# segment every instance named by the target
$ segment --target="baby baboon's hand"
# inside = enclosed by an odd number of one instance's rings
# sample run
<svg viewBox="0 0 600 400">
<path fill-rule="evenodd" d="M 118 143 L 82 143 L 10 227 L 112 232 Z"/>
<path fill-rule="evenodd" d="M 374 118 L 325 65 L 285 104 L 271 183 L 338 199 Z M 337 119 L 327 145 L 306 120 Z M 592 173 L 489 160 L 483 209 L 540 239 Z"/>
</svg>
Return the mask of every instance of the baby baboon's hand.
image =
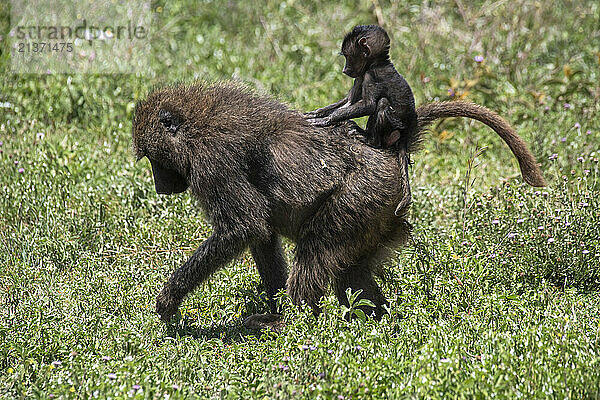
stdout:
<svg viewBox="0 0 600 400">
<path fill-rule="evenodd" d="M 166 285 L 161 292 L 157 297 L 156 302 L 156 311 L 160 316 L 162 321 L 167 322 L 175 315 L 182 300 L 178 300 L 171 295 Z"/>
<path fill-rule="evenodd" d="M 327 117 L 323 117 L 325 118 L 313 118 L 309 119 L 309 122 L 315 126 L 320 127 L 325 127 L 331 125 L 331 122 L 329 118 Z"/>
</svg>

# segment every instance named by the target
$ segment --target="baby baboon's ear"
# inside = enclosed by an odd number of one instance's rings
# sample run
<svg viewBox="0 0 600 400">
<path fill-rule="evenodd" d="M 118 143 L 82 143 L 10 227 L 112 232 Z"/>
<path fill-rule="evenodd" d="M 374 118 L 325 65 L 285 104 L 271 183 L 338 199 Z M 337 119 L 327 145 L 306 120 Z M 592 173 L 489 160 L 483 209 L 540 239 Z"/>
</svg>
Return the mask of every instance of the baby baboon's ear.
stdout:
<svg viewBox="0 0 600 400">
<path fill-rule="evenodd" d="M 158 116 L 159 116 L 159 120 L 164 127 L 166 131 L 172 134 L 176 134 L 179 128 L 183 123 L 184 119 L 181 114 L 169 107 L 165 107 L 160 109 Z"/>
<path fill-rule="evenodd" d="M 366 37 L 363 37 L 358 40 L 358 43 L 362 50 L 364 55 L 368 57 L 371 53 L 371 49 L 369 45 Z"/>
</svg>

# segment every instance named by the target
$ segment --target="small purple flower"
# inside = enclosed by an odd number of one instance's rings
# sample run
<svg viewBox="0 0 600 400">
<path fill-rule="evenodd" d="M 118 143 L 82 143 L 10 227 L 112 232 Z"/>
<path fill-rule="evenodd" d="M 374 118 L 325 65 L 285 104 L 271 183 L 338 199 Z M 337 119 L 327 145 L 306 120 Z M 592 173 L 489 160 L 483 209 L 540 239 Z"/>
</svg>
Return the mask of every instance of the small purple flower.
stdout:
<svg viewBox="0 0 600 400">
<path fill-rule="evenodd" d="M 3 144 L 2 140 L 1 142 L 0 140 L 0 146 L 4 145 Z M 590 131 L 590 133 L 591 133 L 591 132 Z"/>
<path fill-rule="evenodd" d="M 179 390 L 180 387 L 176 384 L 173 384 L 172 387 L 174 390 Z"/>
<path fill-rule="evenodd" d="M 111 359 L 110 356 L 105 355 L 100 358 L 104 361 L 109 361 Z"/>
<path fill-rule="evenodd" d="M 585 175 L 589 175 L 590 174 L 590 170 L 587 170 L 587 169 L 583 171 Z"/>
<path fill-rule="evenodd" d="M 461 244 L 461 245 L 465 246 L 469 246 L 467 245 L 471 244 L 467 241 L 463 241 Z"/>
<path fill-rule="evenodd" d="M 576 129 L 580 129 L 581 127 L 580 123 L 578 122 L 577 121 L 574 125 L 575 130 Z"/>
<path fill-rule="evenodd" d="M 362 347 L 359 345 L 358 345 L 354 347 L 356 348 L 355 349 L 358 351 L 362 350 Z"/>
<path fill-rule="evenodd" d="M 538 229 L 539 230 L 544 230 L 544 226 L 540 226 L 542 225 L 538 226 L 537 230 Z"/>
<path fill-rule="evenodd" d="M 484 61 L 484 60 L 483 56 L 479 55 L 478 55 L 474 57 L 474 61 L 478 63 L 480 63 Z"/>
<path fill-rule="evenodd" d="M 36 135 L 37 139 L 40 140 L 44 138 L 45 134 L 42 132 L 38 132 Z"/>
<path fill-rule="evenodd" d="M 549 111 L 550 109 L 550 107 L 549 106 L 545 106 L 544 109 L 544 111 Z"/>
<path fill-rule="evenodd" d="M 346 398 L 342 395 L 338 395 L 337 398 L 339 400 L 343 400 Z"/>
<path fill-rule="evenodd" d="M 62 365 L 62 362 L 60 361 L 54 361 L 50 364 L 54 367 L 57 367 Z"/>
<path fill-rule="evenodd" d="M 563 105 L 564 109 L 568 109 L 567 110 L 572 108 L 572 105 L 568 103 L 564 103 Z"/>
<path fill-rule="evenodd" d="M 316 346 L 309 346 L 309 348 L 312 352 L 313 351 L 317 349 Z"/>
<path fill-rule="evenodd" d="M 141 389 L 141 386 L 137 384 L 136 384 L 132 386 L 132 389 L 135 391 L 139 391 L 137 390 Z"/>
<path fill-rule="evenodd" d="M 322 372 L 318 374 L 318 377 L 322 379 L 325 377 L 325 373 Z"/>
<path fill-rule="evenodd" d="M 585 249 L 581 252 L 584 254 L 588 254 L 589 252 L 589 251 Z"/>
<path fill-rule="evenodd" d="M 510 240 L 511 239 L 517 236 L 517 234 L 512 232 L 510 234 L 509 232 L 507 236 Z"/>
<path fill-rule="evenodd" d="M 562 137 L 564 138 L 561 138 L 561 142 L 563 142 L 563 143 L 567 141 L 566 137 Z"/>
<path fill-rule="evenodd" d="M 497 225 L 501 222 L 500 221 L 499 219 L 494 219 L 493 221 L 492 219 L 492 224 Z"/>
<path fill-rule="evenodd" d="M 581 206 L 585 208 L 589 206 L 589 203 L 585 202 L 583 202 L 582 201 Z"/>
<path fill-rule="evenodd" d="M 24 168 L 19 168 L 18 171 L 18 173 L 23 174 L 25 172 Z"/>
<path fill-rule="evenodd" d="M 309 348 L 309 346 L 307 345 L 302 345 L 301 348 L 303 350 L 308 350 Z"/>
<path fill-rule="evenodd" d="M 524 221 L 524 219 L 520 218 L 515 221 L 519 224 L 523 223 Z"/>
<path fill-rule="evenodd" d="M 111 380 L 115 380 L 117 377 L 118 376 L 114 373 L 111 373 L 107 374 L 107 377 Z"/>
<path fill-rule="evenodd" d="M 455 91 L 451 88 L 449 88 L 448 91 L 448 96 L 453 97 L 455 96 Z"/>
<path fill-rule="evenodd" d="M 557 153 L 553 153 L 552 155 L 547 158 L 550 160 L 555 160 L 558 156 L 558 154 Z"/>
<path fill-rule="evenodd" d="M 15 167 L 17 165 L 19 165 L 19 160 L 15 160 L 14 163 Z"/>
<path fill-rule="evenodd" d="M 329 349 L 327 351 L 328 354 L 332 354 L 333 352 L 333 350 Z"/>
<path fill-rule="evenodd" d="M 549 244 L 554 242 L 555 240 L 555 239 L 551 237 L 551 238 L 548 239 L 547 243 Z"/>
<path fill-rule="evenodd" d="M 284 356 L 282 359 L 282 361 L 287 362 L 291 359 L 287 356 Z"/>
<path fill-rule="evenodd" d="M 593 132 L 591 130 L 587 130 L 586 133 L 588 135 L 589 135 Z M 0 144 L 1 146 L 1 141 Z"/>
<path fill-rule="evenodd" d="M 580 156 L 580 157 L 577 158 L 578 163 L 579 162 L 583 162 L 584 160 L 584 158 Z"/>
<path fill-rule="evenodd" d="M 51 393 L 47 396 L 50 398 L 54 398 L 55 396 L 55 395 Z"/>
<path fill-rule="evenodd" d="M 541 193 L 541 191 L 535 191 L 534 194 L 535 196 L 539 196 Z"/>
</svg>

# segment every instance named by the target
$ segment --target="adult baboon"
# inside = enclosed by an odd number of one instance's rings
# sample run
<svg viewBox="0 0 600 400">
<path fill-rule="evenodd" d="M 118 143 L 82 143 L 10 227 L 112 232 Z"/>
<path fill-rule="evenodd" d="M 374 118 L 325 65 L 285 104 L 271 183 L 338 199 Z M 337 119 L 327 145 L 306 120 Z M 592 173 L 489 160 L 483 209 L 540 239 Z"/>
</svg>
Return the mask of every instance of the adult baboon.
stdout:
<svg viewBox="0 0 600 400">
<path fill-rule="evenodd" d="M 232 84 L 221 83 L 209 85 L 174 86 L 155 91 L 136 106 L 133 127 L 133 147 L 138 158 L 148 157 L 151 163 L 157 193 L 178 193 L 190 188 L 213 225 L 213 233 L 179 269 L 175 270 L 157 298 L 156 310 L 164 321 L 169 320 L 187 294 L 217 270 L 249 247 L 269 297 L 271 313 L 278 312 L 273 297 L 278 290 L 286 288 L 294 304 L 304 301 L 317 311 L 319 300 L 331 284 L 340 303 L 347 303 L 345 289 L 362 290 L 361 296 L 372 301 L 376 307 L 364 309 L 378 318 L 384 313 L 385 298 L 373 278 L 373 272 L 389 250 L 405 242 L 411 228 L 405 217 L 394 215 L 396 204 L 403 197 L 398 159 L 394 151 L 369 147 L 348 132 L 355 132 L 353 123 L 347 121 L 331 127 L 319 128 L 312 125 L 301 114 L 273 100 Z M 505 121 L 487 109 L 467 102 L 431 103 L 418 109 L 420 131 L 435 118 L 465 116 L 477 119 L 492 127 L 507 143 L 519 161 L 524 178 L 530 185 L 544 185 L 540 170 L 525 144 Z M 296 242 L 294 261 L 289 276 L 279 237 L 285 236 Z"/>
</svg>

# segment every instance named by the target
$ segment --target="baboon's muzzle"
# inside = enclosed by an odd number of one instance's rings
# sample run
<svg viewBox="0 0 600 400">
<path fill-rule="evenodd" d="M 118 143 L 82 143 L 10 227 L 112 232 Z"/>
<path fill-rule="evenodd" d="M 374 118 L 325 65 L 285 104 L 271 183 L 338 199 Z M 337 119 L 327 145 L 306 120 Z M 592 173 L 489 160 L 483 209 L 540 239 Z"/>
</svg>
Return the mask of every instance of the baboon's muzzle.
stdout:
<svg viewBox="0 0 600 400">
<path fill-rule="evenodd" d="M 164 167 L 157 162 L 150 160 L 152 168 L 156 193 L 169 195 L 175 193 L 180 193 L 185 191 L 189 186 L 185 178 L 175 171 Z"/>
</svg>

